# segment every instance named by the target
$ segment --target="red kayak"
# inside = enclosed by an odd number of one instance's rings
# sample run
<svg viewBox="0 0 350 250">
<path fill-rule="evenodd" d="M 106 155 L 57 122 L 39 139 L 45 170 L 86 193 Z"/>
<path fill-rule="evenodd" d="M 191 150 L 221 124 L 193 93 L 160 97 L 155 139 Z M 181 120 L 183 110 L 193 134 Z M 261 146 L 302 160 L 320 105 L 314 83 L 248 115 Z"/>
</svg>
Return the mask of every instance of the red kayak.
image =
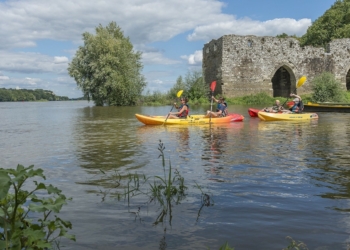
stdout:
<svg viewBox="0 0 350 250">
<path fill-rule="evenodd" d="M 248 111 L 249 115 L 252 117 L 258 117 L 258 112 L 262 110 L 260 109 L 249 108 Z M 294 104 L 294 102 L 292 101 L 291 101 L 287 102 L 288 109 L 289 108 L 291 108 Z"/>
<path fill-rule="evenodd" d="M 258 112 L 261 110 L 259 109 L 250 108 L 249 107 L 248 112 L 251 117 L 258 117 Z"/>
<path fill-rule="evenodd" d="M 231 122 L 240 122 L 244 120 L 244 116 L 239 114 L 233 113 L 228 113 L 228 116 L 232 117 L 231 118 Z"/>
</svg>

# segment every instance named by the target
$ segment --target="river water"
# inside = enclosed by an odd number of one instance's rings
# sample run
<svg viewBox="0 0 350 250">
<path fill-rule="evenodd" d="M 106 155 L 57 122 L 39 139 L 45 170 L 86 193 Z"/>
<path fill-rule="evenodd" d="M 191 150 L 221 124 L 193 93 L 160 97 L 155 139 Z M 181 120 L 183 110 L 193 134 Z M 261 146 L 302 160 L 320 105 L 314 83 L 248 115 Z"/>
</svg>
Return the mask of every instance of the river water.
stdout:
<svg viewBox="0 0 350 250">
<path fill-rule="evenodd" d="M 217 249 L 226 242 L 236 249 L 282 249 L 290 244 L 287 236 L 305 243 L 309 249 L 347 249 L 350 230 L 350 114 L 319 113 L 319 121 L 294 123 L 282 122 L 264 122 L 256 118 L 250 118 L 247 111 L 248 106 L 230 106 L 229 111 L 245 115 L 245 121 L 217 126 L 145 126 L 136 120 L 134 113 L 154 115 L 166 114 L 171 107 L 94 107 L 92 103 L 78 101 L 74 102 L 34 102 L 0 103 L 0 150 L 1 168 L 13 168 L 20 164 L 44 169 L 46 181 L 62 189 L 64 194 L 73 198 L 62 210 L 59 217 L 72 222 L 73 228 L 70 233 L 76 234 L 77 242 L 62 240 L 60 245 L 67 249 Z M 159 139 L 164 143 L 166 165 L 178 170 L 185 180 L 187 195 L 180 205 L 173 203 L 171 216 L 167 216 L 162 224 L 153 225 L 161 210 L 158 203 L 147 203 L 147 197 L 132 197 L 129 208 L 125 199 L 117 200 L 115 193 L 124 191 L 116 186 L 114 175 L 143 174 L 148 177 L 164 175 L 159 149 Z M 209 195 L 211 204 L 201 208 L 201 192 Z M 191 107 L 191 113 L 204 113 L 208 107 Z"/>
</svg>

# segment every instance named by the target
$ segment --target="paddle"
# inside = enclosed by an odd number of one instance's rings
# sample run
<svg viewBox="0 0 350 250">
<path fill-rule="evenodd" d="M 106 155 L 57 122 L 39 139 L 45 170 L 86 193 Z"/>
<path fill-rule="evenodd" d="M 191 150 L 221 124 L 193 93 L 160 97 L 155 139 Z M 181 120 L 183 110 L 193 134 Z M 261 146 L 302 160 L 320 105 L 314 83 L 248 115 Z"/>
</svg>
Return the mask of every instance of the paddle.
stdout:
<svg viewBox="0 0 350 250">
<path fill-rule="evenodd" d="M 210 86 L 211 91 L 212 95 L 213 98 L 213 95 L 213 94 L 216 87 L 216 81 L 213 81 Z M 211 100 L 211 112 L 212 112 L 213 99 L 212 97 Z M 212 114 L 210 113 L 210 118 L 209 123 L 211 123 L 211 118 Z"/>
<path fill-rule="evenodd" d="M 297 88 L 301 87 L 303 85 L 307 78 L 305 77 L 307 76 L 302 76 L 298 81 L 295 89 L 294 92 L 291 93 L 293 93 L 296 92 Z M 282 108 L 288 100 L 290 98 L 285 99 L 287 100 L 282 104 Z"/>
<path fill-rule="evenodd" d="M 177 93 L 177 98 L 178 98 L 182 95 L 183 91 L 184 90 L 179 90 Z M 164 125 L 167 120 L 169 116 L 169 114 L 168 114 L 163 124 Z M 175 105 L 174 104 L 169 112 L 170 113 L 173 109 Z"/>
</svg>

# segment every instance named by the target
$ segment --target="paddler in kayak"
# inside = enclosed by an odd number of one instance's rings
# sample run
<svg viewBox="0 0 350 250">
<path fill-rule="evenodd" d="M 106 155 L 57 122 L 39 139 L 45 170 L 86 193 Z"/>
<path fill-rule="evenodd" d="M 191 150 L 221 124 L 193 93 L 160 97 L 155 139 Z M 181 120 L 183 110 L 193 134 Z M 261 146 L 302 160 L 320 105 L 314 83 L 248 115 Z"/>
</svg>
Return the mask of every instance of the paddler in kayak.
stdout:
<svg viewBox="0 0 350 250">
<path fill-rule="evenodd" d="M 228 112 L 227 107 L 228 106 L 226 102 L 225 103 L 225 98 L 223 97 L 219 97 L 219 99 L 216 99 L 213 95 L 212 98 L 214 101 L 218 103 L 217 107 L 216 112 L 219 112 L 220 108 L 221 105 L 225 105 L 226 109 L 225 110 L 224 116 L 227 116 Z"/>
<path fill-rule="evenodd" d="M 285 112 L 283 113 L 301 113 L 303 111 L 303 107 L 302 98 L 299 96 L 293 93 L 291 93 L 290 96 L 295 98 L 293 100 L 294 103 L 292 107 L 288 110 Z"/>
<path fill-rule="evenodd" d="M 281 105 L 279 100 L 275 100 L 275 104 L 271 107 L 267 108 L 265 108 L 261 111 L 276 113 L 280 112 L 284 112 L 285 110 L 282 105 Z"/>
<path fill-rule="evenodd" d="M 227 105 L 225 105 L 224 98 L 219 98 L 218 100 L 213 97 L 212 98 L 219 103 L 217 109 L 217 111 L 215 112 L 208 110 L 206 115 L 205 116 L 206 118 L 213 117 L 223 117 L 227 116 L 228 112 L 227 107 Z"/>
<path fill-rule="evenodd" d="M 187 103 L 188 101 L 189 100 L 185 97 L 181 97 L 181 104 L 178 108 L 176 104 L 175 102 L 174 105 L 177 110 L 178 109 L 178 112 L 169 112 L 168 117 L 168 119 L 186 119 L 188 115 L 189 111 L 189 107 Z"/>
</svg>

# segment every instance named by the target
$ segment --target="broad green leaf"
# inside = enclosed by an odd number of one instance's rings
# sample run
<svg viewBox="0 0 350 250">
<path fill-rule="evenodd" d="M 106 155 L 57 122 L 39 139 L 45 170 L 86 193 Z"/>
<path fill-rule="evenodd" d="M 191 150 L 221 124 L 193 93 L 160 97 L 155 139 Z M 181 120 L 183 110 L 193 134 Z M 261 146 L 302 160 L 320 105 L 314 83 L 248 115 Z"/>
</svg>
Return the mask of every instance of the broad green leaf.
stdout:
<svg viewBox="0 0 350 250">
<path fill-rule="evenodd" d="M 46 187 L 47 190 L 49 194 L 53 194 L 51 193 L 56 194 L 60 194 L 61 192 L 61 190 L 55 187 L 50 184 L 50 185 Z"/>
</svg>

